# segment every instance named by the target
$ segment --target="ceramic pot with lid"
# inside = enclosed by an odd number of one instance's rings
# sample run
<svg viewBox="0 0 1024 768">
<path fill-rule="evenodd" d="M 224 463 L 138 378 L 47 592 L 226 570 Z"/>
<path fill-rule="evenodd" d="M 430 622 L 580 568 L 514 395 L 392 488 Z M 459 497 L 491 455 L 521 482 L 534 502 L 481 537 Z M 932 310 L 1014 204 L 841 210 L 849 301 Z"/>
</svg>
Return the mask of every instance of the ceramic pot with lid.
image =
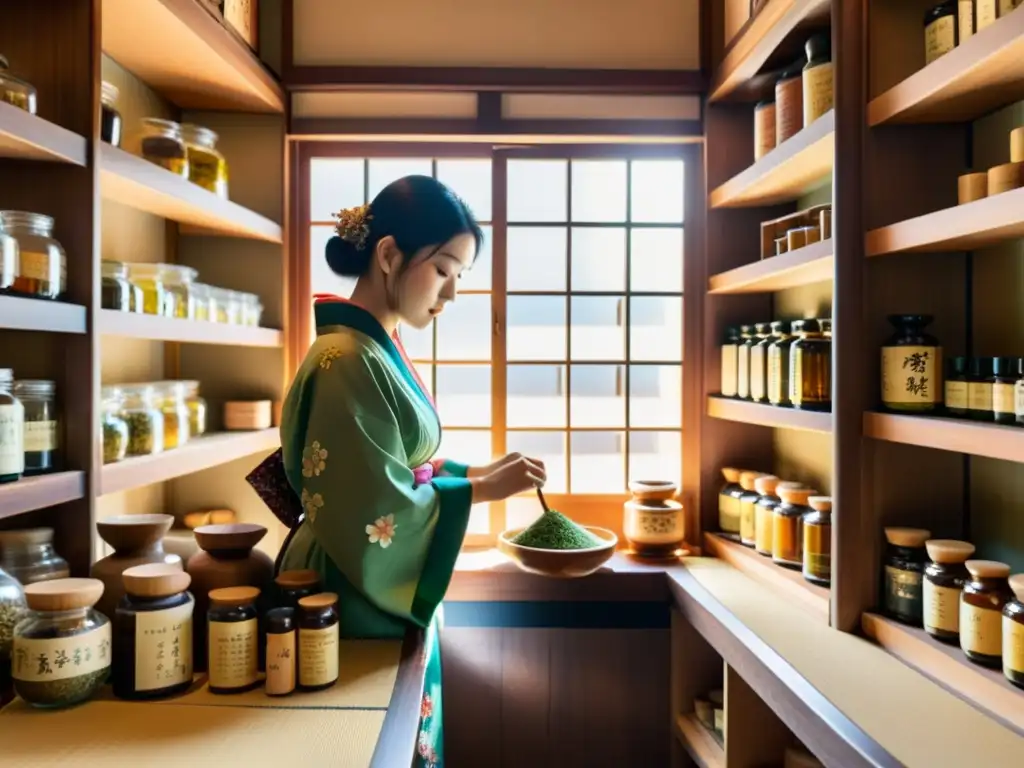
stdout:
<svg viewBox="0 0 1024 768">
<path fill-rule="evenodd" d="M 109 517 L 96 523 L 98 535 L 114 549 L 114 553 L 96 562 L 91 569 L 90 576 L 101 581 L 106 585 L 103 594 L 96 606 L 97 610 L 109 617 L 114 617 L 118 604 L 125 593 L 122 575 L 125 570 L 135 566 L 156 563 L 171 565 L 183 570 L 183 560 L 177 555 L 165 553 L 162 542 L 163 537 L 171 527 L 174 517 L 166 514 L 128 514 Z"/>
<path fill-rule="evenodd" d="M 629 488 L 633 497 L 624 504 L 624 518 L 623 531 L 633 553 L 644 557 L 673 557 L 685 539 L 685 519 L 682 505 L 674 499 L 679 487 L 672 481 L 642 480 L 629 482 Z"/>
</svg>

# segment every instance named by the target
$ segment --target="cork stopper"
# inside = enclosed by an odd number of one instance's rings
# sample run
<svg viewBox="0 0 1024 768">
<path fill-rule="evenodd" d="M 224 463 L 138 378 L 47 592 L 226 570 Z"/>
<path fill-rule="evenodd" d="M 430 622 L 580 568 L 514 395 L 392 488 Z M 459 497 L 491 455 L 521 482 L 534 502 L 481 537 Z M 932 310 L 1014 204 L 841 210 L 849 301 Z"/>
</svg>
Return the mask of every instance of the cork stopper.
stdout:
<svg viewBox="0 0 1024 768">
<path fill-rule="evenodd" d="M 1014 593 L 1018 602 L 1024 603 L 1024 574 L 1015 574 L 1008 579 L 1010 588 Z"/>
<path fill-rule="evenodd" d="M 790 484 L 785 483 L 781 483 L 777 486 L 776 493 L 783 502 L 787 504 L 806 506 L 809 498 L 818 492 L 814 489 L 803 487 L 790 487 Z"/>
<path fill-rule="evenodd" d="M 810 496 L 808 499 L 808 506 L 817 511 L 824 512 L 832 512 L 832 498 L 828 496 Z"/>
<path fill-rule="evenodd" d="M 965 566 L 973 578 L 1005 578 L 1009 576 L 1011 570 L 1009 565 L 998 561 L 982 560 L 967 560 Z"/>
<path fill-rule="evenodd" d="M 132 596 L 148 598 L 155 598 L 166 597 L 178 594 L 187 590 L 191 582 L 191 576 L 180 568 L 180 564 L 176 566 L 162 563 L 155 563 L 131 567 L 125 570 L 122 575 L 125 591 Z"/>
<path fill-rule="evenodd" d="M 240 587 L 234 587 L 214 589 L 209 592 L 209 599 L 212 604 L 227 606 L 239 606 L 251 604 L 259 597 L 260 591 L 258 588 L 249 586 L 242 586 Z"/>
<path fill-rule="evenodd" d="M 739 481 L 741 473 L 740 469 L 729 467 L 723 467 L 721 471 L 725 479 L 730 483 L 735 483 Z"/>
<path fill-rule="evenodd" d="M 772 475 L 761 475 L 755 479 L 755 490 L 762 495 L 774 496 L 776 493 L 776 489 L 780 482 L 779 477 Z"/>
<path fill-rule="evenodd" d="M 282 588 L 291 588 L 314 587 L 320 583 L 320 575 L 318 571 L 311 569 L 303 569 L 299 570 L 291 570 L 281 571 L 275 579 L 275 583 Z"/>
<path fill-rule="evenodd" d="M 751 471 L 746 471 L 741 473 L 739 482 L 742 488 L 746 491 L 754 491 L 756 479 L 763 473 Z"/>
<path fill-rule="evenodd" d="M 886 527 L 884 530 L 887 541 L 894 546 L 909 547 L 922 547 L 931 536 L 931 532 L 927 529 L 923 529 L 903 527 Z"/>
<path fill-rule="evenodd" d="M 298 602 L 300 608 L 308 610 L 321 610 L 335 605 L 338 601 L 338 595 L 334 593 L 325 593 L 327 592 L 301 598 Z"/>
<path fill-rule="evenodd" d="M 24 587 L 27 605 L 31 610 L 52 612 L 79 609 L 92 607 L 98 602 L 104 591 L 104 583 L 98 579 L 84 578 L 64 578 L 30 584 Z"/>
<path fill-rule="evenodd" d="M 935 563 L 952 564 L 964 563 L 975 551 L 975 546 L 968 542 L 956 540 L 933 539 L 925 542 L 926 547 L 929 558 Z"/>
</svg>

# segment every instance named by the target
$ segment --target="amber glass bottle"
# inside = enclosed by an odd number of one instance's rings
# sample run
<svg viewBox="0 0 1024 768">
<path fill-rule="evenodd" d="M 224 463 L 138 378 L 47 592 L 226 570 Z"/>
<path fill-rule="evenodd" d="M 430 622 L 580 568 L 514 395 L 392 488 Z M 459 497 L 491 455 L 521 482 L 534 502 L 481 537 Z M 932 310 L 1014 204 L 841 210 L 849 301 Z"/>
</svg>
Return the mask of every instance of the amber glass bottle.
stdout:
<svg viewBox="0 0 1024 768">
<path fill-rule="evenodd" d="M 1008 584 L 1010 566 L 1004 563 L 984 560 L 968 560 L 965 565 L 970 574 L 970 579 L 965 585 L 960 602 L 960 645 L 966 656 L 971 660 L 983 666 L 1002 668 L 1002 613 L 1007 602 L 1015 597 Z"/>
<path fill-rule="evenodd" d="M 944 393 L 943 381 L 942 350 L 937 339 L 923 331 L 933 318 L 927 315 L 891 315 L 888 319 L 897 329 L 883 346 L 881 352 L 882 402 L 888 410 L 919 413 L 935 411 L 941 403 Z"/>
<path fill-rule="evenodd" d="M 965 541 L 947 540 L 927 540 L 926 549 L 931 562 L 926 565 L 922 587 L 923 603 L 923 626 L 928 634 L 941 641 L 959 643 L 959 605 L 961 593 L 969 575 L 964 563 L 975 551 L 975 546 Z"/>
<path fill-rule="evenodd" d="M 1016 686 L 1024 688 L 1024 574 L 1018 574 L 1008 578 L 1009 585 L 1014 594 L 1014 599 L 1007 602 L 1003 611 L 1002 627 L 1003 643 L 1003 669 L 1005 677 Z"/>
<path fill-rule="evenodd" d="M 793 322 L 792 327 L 797 338 L 790 347 L 789 398 L 793 407 L 801 409 L 827 411 L 831 409 L 831 341 L 823 333 L 818 320 L 808 319 Z"/>
<path fill-rule="evenodd" d="M 755 480 L 755 490 L 761 495 L 755 506 L 755 540 L 754 545 L 757 552 L 762 555 L 771 557 L 772 553 L 773 521 L 773 511 L 781 502 L 775 492 L 780 483 L 779 478 L 773 475 L 762 475 Z"/>
<path fill-rule="evenodd" d="M 740 528 L 740 498 L 744 492 L 739 482 L 742 470 L 730 467 L 726 467 L 721 470 L 726 482 L 719 493 L 719 527 L 720 531 L 730 537 L 738 539 Z"/>
<path fill-rule="evenodd" d="M 807 503 L 813 511 L 804 515 L 803 522 L 803 575 L 806 580 L 820 586 L 829 586 L 831 581 L 831 542 L 832 520 L 832 498 L 825 496 L 810 496 Z"/>
<path fill-rule="evenodd" d="M 743 545 L 753 547 L 755 543 L 755 514 L 756 504 L 760 499 L 760 495 L 755 489 L 755 483 L 762 473 L 747 471 L 740 475 L 740 484 L 744 492 L 739 498 L 740 512 L 740 540 Z"/>
<path fill-rule="evenodd" d="M 931 536 L 931 532 L 925 529 L 894 527 L 886 527 L 885 534 L 888 545 L 885 553 L 883 607 L 886 614 L 908 625 L 921 626 L 923 606 L 922 583 L 926 558 L 925 543 Z"/>
<path fill-rule="evenodd" d="M 802 487 L 794 488 L 780 484 L 776 490 L 782 503 L 773 510 L 773 525 L 772 558 L 775 563 L 787 567 L 802 570 L 803 564 L 803 532 L 802 528 L 803 516 L 811 511 L 807 500 L 817 492 L 813 489 Z"/>
</svg>

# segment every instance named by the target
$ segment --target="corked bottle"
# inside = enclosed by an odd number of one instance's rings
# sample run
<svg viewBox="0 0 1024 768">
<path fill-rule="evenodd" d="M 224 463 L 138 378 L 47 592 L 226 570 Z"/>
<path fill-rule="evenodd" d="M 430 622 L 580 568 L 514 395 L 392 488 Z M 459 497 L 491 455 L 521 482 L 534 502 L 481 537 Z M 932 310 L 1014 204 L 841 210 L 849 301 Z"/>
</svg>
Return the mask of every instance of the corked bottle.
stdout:
<svg viewBox="0 0 1024 768">
<path fill-rule="evenodd" d="M 975 546 L 965 541 L 935 539 L 927 541 L 925 545 L 931 562 L 925 566 L 923 586 L 923 626 L 928 634 L 941 641 L 957 643 L 959 639 L 959 609 L 960 597 L 969 575 L 964 563 L 975 551 Z"/>
<path fill-rule="evenodd" d="M 208 594 L 209 607 L 207 621 L 209 689 L 211 693 L 222 694 L 240 693 L 251 689 L 259 684 L 258 669 L 258 613 L 256 603 L 261 591 L 255 587 L 241 586 L 213 589 Z"/>
<path fill-rule="evenodd" d="M 958 0 L 943 0 L 939 4 L 928 10 L 924 18 L 925 64 L 930 64 L 941 56 L 953 50 L 958 44 L 959 33 L 958 24 Z"/>
<path fill-rule="evenodd" d="M 1024 689 L 1024 574 L 1017 574 L 1009 578 L 1008 583 L 1014 594 L 1014 599 L 1007 602 L 1003 611 L 1002 627 L 1003 647 L 1003 674 L 1012 684 Z"/>
<path fill-rule="evenodd" d="M 831 41 L 829 32 L 820 32 L 810 36 L 805 45 L 807 63 L 803 69 L 802 80 L 803 124 L 805 128 L 833 108 L 833 67 L 831 59 Z"/>
<path fill-rule="evenodd" d="M 281 607 L 270 610 L 265 616 L 266 632 L 266 674 L 265 691 L 268 696 L 284 696 L 292 693 L 296 687 L 296 665 L 298 653 L 296 641 L 296 609 L 289 607 Z"/>
<path fill-rule="evenodd" d="M 754 545 L 757 552 L 763 556 L 772 557 L 773 526 L 773 519 L 774 509 L 782 502 L 777 494 L 777 487 L 785 485 L 799 487 L 800 483 L 783 484 L 775 475 L 762 475 L 755 480 L 755 490 L 761 495 L 755 507 L 755 540 Z"/>
<path fill-rule="evenodd" d="M 1007 602 L 1015 597 L 1008 583 L 1010 568 L 1006 563 L 983 560 L 968 560 L 965 564 L 971 578 L 965 585 L 960 600 L 960 645 L 968 659 L 982 666 L 1002 668 L 1002 613 Z"/>
<path fill-rule="evenodd" d="M 794 488 L 780 484 L 776 491 L 782 503 L 773 510 L 773 526 L 772 559 L 776 564 L 799 570 L 803 569 L 803 516 L 811 511 L 808 502 L 809 498 L 817 493 L 814 489 L 803 487 Z"/>
<path fill-rule="evenodd" d="M 802 77 L 803 61 L 797 61 L 783 70 L 775 87 L 776 117 L 776 135 L 777 145 L 780 145 L 800 131 L 803 126 L 803 96 Z"/>
<path fill-rule="evenodd" d="M 740 530 L 740 498 L 744 491 L 739 482 L 742 470 L 730 467 L 725 467 L 721 470 L 726 483 L 719 492 L 719 530 L 731 538 L 738 538 Z"/>
<path fill-rule="evenodd" d="M 925 542 L 931 538 L 931 532 L 925 529 L 898 527 L 888 527 L 884 530 L 888 544 L 885 556 L 883 606 L 885 613 L 894 619 L 913 626 L 921 626 L 923 606 L 922 583 L 926 557 Z"/>
<path fill-rule="evenodd" d="M 769 99 L 759 102 L 754 108 L 754 159 L 758 160 L 776 147 L 776 105 L 773 100 Z"/>
<path fill-rule="evenodd" d="M 721 384 L 720 389 L 723 397 L 735 397 L 737 393 L 738 373 L 738 358 L 740 339 L 739 332 L 734 328 L 728 328 L 726 336 L 721 347 Z"/>
<path fill-rule="evenodd" d="M 303 598 L 299 601 L 298 634 L 299 655 L 298 660 L 298 687 L 304 691 L 314 691 L 324 689 L 334 685 L 339 678 L 339 615 L 337 607 L 338 596 L 333 593 L 322 593 Z"/>
<path fill-rule="evenodd" d="M 825 496 L 810 496 L 807 502 L 813 511 L 803 516 L 803 575 L 806 580 L 820 586 L 831 586 L 831 542 L 832 520 L 832 498 Z"/>
<path fill-rule="evenodd" d="M 742 473 L 740 477 L 740 484 L 744 492 L 739 498 L 740 514 L 740 540 L 743 545 L 750 547 L 755 546 L 755 514 L 756 504 L 760 499 L 760 495 L 755 489 L 756 481 L 762 474 L 758 472 L 747 471 Z"/>
</svg>

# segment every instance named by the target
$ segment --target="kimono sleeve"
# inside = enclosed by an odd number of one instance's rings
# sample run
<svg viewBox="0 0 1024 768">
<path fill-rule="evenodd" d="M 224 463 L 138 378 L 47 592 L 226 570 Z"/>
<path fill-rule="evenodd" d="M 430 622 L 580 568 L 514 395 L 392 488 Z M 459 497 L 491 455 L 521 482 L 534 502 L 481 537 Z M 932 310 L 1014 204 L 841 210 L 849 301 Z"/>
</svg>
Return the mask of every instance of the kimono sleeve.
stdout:
<svg viewBox="0 0 1024 768">
<path fill-rule="evenodd" d="M 417 487 L 407 457 L 395 411 L 388 402 L 391 389 L 370 366 L 358 359 L 339 362 L 328 371 L 316 371 L 305 381 L 299 401 L 286 411 L 282 432 L 284 464 L 292 486 L 300 495 L 307 521 L 318 542 L 348 581 L 379 609 L 426 627 L 447 590 L 468 524 L 472 495 L 471 482 L 463 477 L 439 477 Z"/>
</svg>

